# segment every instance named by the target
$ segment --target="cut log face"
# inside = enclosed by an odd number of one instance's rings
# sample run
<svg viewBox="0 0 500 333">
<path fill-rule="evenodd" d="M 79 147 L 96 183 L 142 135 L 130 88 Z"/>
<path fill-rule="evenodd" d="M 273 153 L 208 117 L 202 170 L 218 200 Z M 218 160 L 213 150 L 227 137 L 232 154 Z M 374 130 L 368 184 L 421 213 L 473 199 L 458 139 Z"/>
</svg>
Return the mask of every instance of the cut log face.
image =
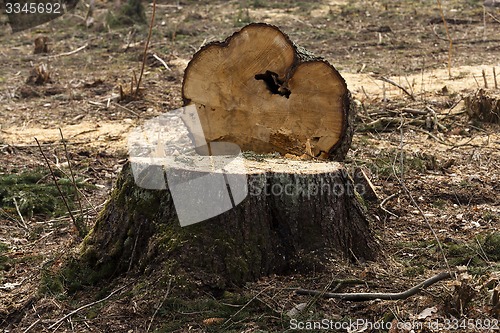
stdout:
<svg viewBox="0 0 500 333">
<path fill-rule="evenodd" d="M 248 25 L 225 41 L 208 44 L 195 54 L 185 72 L 182 92 L 186 104 L 192 103 L 196 105 L 205 136 L 207 142 L 220 141 L 237 143 L 243 151 L 249 150 L 261 153 L 278 152 L 284 154 L 288 153 L 300 156 L 306 154 L 315 157 L 327 158 L 343 144 L 350 145 L 349 125 L 350 99 L 346 83 L 335 68 L 325 61 L 310 54 L 294 45 L 285 34 L 276 27 L 259 23 Z M 344 158 L 337 155 L 336 159 Z"/>
</svg>

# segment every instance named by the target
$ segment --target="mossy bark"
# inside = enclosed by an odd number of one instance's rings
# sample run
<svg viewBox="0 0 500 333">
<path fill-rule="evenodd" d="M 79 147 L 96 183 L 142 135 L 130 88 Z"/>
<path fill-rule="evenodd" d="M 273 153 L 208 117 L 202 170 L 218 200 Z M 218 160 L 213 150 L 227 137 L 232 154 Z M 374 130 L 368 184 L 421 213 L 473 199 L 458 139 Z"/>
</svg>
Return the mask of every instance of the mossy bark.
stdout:
<svg viewBox="0 0 500 333">
<path fill-rule="evenodd" d="M 356 198 L 352 182 L 340 164 L 331 161 L 332 172 L 294 173 L 261 172 L 248 175 L 249 195 L 235 208 L 203 222 L 185 227 L 179 225 L 170 190 L 148 190 L 137 187 L 129 164 L 124 167 L 111 197 L 91 234 L 85 239 L 82 250 L 82 259 L 96 271 L 104 269 L 111 275 L 133 270 L 141 272 L 162 267 L 171 274 L 204 286 L 221 289 L 231 285 L 238 285 L 272 274 L 285 274 L 295 272 L 321 271 L 331 258 L 343 256 L 360 260 L 371 260 L 376 257 L 377 247 L 364 212 Z M 114 264 L 114 270 L 109 270 L 110 263 Z"/>
</svg>

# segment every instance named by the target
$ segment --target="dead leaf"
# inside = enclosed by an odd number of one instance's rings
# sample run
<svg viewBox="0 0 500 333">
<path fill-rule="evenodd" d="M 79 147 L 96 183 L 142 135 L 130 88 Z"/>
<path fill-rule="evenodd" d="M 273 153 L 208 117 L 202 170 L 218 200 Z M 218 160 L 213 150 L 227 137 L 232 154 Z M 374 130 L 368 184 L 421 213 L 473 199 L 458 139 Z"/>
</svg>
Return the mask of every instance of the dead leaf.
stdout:
<svg viewBox="0 0 500 333">
<path fill-rule="evenodd" d="M 287 316 L 291 317 L 291 318 L 295 317 L 299 314 L 306 308 L 307 304 L 308 303 L 302 303 L 298 304 L 293 308 L 287 312 Z"/>
<path fill-rule="evenodd" d="M 437 312 L 437 307 L 433 306 L 435 307 L 430 307 L 425 309 L 417 315 L 417 319 L 421 320 L 429 317 L 433 314 Z"/>
</svg>

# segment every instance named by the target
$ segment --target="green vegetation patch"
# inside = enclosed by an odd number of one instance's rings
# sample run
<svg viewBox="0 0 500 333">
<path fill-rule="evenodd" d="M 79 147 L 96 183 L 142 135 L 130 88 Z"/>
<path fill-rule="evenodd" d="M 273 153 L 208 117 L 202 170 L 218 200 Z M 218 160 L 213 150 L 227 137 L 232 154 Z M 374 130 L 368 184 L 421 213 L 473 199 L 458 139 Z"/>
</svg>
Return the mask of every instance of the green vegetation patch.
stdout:
<svg viewBox="0 0 500 333">
<path fill-rule="evenodd" d="M 168 297 L 162 305 L 157 314 L 158 319 L 164 323 L 156 332 L 172 332 L 178 330 L 186 329 L 190 323 L 199 325 L 201 322 L 205 332 L 241 332 L 250 323 L 268 331 L 276 331 L 276 327 L 279 326 L 279 317 L 274 321 L 269 319 L 274 313 L 262 302 L 256 299 L 252 299 L 252 295 L 236 294 L 226 292 L 218 300 L 211 297 L 204 297 L 192 300 L 178 297 Z"/>
<path fill-rule="evenodd" d="M 401 150 L 395 149 L 381 150 L 368 165 L 365 166 L 370 169 L 372 175 L 381 178 L 393 179 L 395 173 L 399 177 L 402 172 L 406 173 L 410 172 L 423 173 L 429 168 L 429 157 L 423 155 L 410 153 L 405 151 L 401 154 Z"/>
<path fill-rule="evenodd" d="M 67 209 L 48 171 L 39 169 L 37 170 L 0 175 L 0 211 L 5 214 L 17 219 L 18 215 L 17 208 L 24 218 L 30 219 L 34 216 L 50 217 L 49 218 L 61 216 L 67 213 Z M 76 191 L 71 181 L 59 170 L 55 170 L 56 176 L 59 177 L 58 183 L 71 209 L 73 209 L 76 198 Z M 83 184 L 77 182 L 77 186 L 83 187 Z"/>
<path fill-rule="evenodd" d="M 498 264 L 500 263 L 500 232 L 491 232 L 491 233 L 478 237 L 478 239 L 465 243 L 459 243 L 445 244 L 444 247 L 449 263 L 454 266 L 463 265 L 478 268 L 484 268 L 491 267 L 491 262 Z"/>
<path fill-rule="evenodd" d="M 140 0 L 128 0 L 127 3 L 122 4 L 119 9 L 115 12 L 108 12 L 106 20 L 110 27 L 114 27 L 127 26 L 135 24 L 145 24 L 147 20 L 144 6 Z"/>
<path fill-rule="evenodd" d="M 485 239 L 483 246 L 483 249 L 489 260 L 495 261 L 498 262 L 500 261 L 500 232 L 492 232 L 492 233 L 488 235 Z"/>
<path fill-rule="evenodd" d="M 3 254 L 8 251 L 8 246 L 5 244 L 1 242 L 0 243 L 0 272 L 5 270 L 8 268 L 9 258 Z M 1 274 L 0 276 L 1 278 Z"/>
</svg>

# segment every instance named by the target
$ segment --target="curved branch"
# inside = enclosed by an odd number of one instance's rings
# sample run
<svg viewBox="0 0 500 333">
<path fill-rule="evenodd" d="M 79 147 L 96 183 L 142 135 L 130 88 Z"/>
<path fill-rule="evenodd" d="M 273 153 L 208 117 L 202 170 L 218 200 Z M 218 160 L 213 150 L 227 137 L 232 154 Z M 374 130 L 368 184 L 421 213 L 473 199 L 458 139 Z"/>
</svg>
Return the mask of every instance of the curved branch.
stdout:
<svg viewBox="0 0 500 333">
<path fill-rule="evenodd" d="M 352 301 L 364 301 L 377 299 L 386 300 L 398 300 L 405 299 L 409 297 L 414 295 L 423 289 L 428 287 L 437 282 L 446 279 L 451 278 L 452 274 L 448 272 L 442 272 L 405 291 L 398 293 L 325 293 L 321 291 L 300 289 L 296 290 L 296 293 L 300 295 L 309 295 L 318 296 L 326 298 L 338 298 L 343 300 Z"/>
</svg>

